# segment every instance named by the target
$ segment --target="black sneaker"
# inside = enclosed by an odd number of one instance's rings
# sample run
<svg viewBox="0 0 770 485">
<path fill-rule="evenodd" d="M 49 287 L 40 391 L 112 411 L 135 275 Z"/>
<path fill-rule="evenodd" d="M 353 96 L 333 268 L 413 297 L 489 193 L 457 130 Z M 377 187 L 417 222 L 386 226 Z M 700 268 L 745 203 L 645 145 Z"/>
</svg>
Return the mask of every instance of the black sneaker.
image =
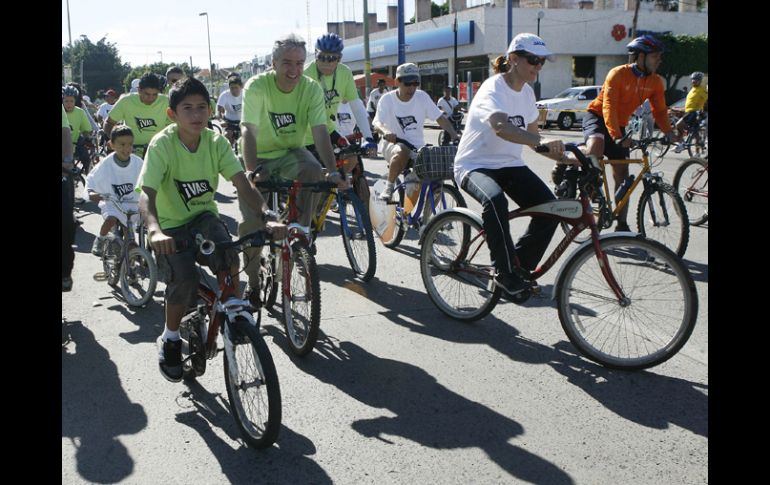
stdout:
<svg viewBox="0 0 770 485">
<path fill-rule="evenodd" d="M 529 284 L 519 276 L 513 273 L 498 273 L 494 279 L 495 284 L 499 287 L 506 293 L 511 296 L 521 293 L 529 288 Z"/>
<path fill-rule="evenodd" d="M 73 281 L 71 277 L 62 277 L 62 292 L 67 292 L 71 291 L 73 283 Z"/>
<path fill-rule="evenodd" d="M 182 370 L 181 354 L 182 340 L 175 340 L 163 341 L 160 335 L 156 341 L 158 349 L 159 368 L 164 378 L 171 382 L 181 382 L 183 373 Z"/>
<path fill-rule="evenodd" d="M 259 290 L 254 288 L 249 284 L 246 289 L 244 293 L 244 298 L 247 299 L 254 308 L 261 308 L 262 304 Z"/>
<path fill-rule="evenodd" d="M 631 232 L 631 231 L 627 223 L 622 221 L 618 221 L 615 230 L 617 232 Z"/>
</svg>

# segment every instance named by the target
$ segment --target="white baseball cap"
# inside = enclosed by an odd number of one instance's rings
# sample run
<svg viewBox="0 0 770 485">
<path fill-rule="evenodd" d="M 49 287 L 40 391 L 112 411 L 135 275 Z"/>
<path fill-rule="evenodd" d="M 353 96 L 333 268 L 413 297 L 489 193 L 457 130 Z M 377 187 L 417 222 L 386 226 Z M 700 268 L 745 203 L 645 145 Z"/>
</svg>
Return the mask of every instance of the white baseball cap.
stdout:
<svg viewBox="0 0 770 485">
<path fill-rule="evenodd" d="M 396 78 L 403 82 L 411 82 L 420 80 L 420 75 L 419 68 L 413 63 L 405 63 L 398 66 L 396 73 Z"/>
<path fill-rule="evenodd" d="M 524 51 L 545 58 L 550 61 L 555 61 L 555 57 L 551 51 L 546 46 L 545 42 L 539 36 L 529 33 L 520 33 L 513 38 L 506 53 L 507 54 L 517 51 Z"/>
</svg>

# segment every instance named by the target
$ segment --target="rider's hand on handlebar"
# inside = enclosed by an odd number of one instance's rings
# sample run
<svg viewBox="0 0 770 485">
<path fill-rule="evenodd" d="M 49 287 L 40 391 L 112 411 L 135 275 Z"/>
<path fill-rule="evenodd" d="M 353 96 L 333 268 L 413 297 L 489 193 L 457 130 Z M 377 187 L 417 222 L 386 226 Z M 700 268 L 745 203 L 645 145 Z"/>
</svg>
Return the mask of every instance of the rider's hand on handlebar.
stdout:
<svg viewBox="0 0 770 485">
<path fill-rule="evenodd" d="M 367 158 L 373 158 L 377 156 L 377 145 L 372 138 L 367 138 L 366 143 L 362 146 L 362 150 Z"/>
<path fill-rule="evenodd" d="M 159 230 L 154 232 L 149 233 L 149 241 L 154 251 L 158 254 L 174 254 L 176 250 L 174 239 L 166 235 Z"/>
<path fill-rule="evenodd" d="M 349 188 L 350 186 L 344 175 L 336 170 L 326 174 L 326 180 L 330 182 L 337 183 L 338 189 L 343 190 Z"/>
<path fill-rule="evenodd" d="M 564 143 L 560 140 L 554 140 L 546 142 L 540 144 L 548 149 L 548 153 L 555 156 L 557 160 L 563 156 L 565 150 Z"/>
<path fill-rule="evenodd" d="M 268 174 L 266 170 L 264 170 L 262 165 L 260 165 L 253 171 L 247 171 L 246 174 L 248 180 L 252 183 L 264 181 L 268 179 Z"/>
<path fill-rule="evenodd" d="M 265 228 L 267 232 L 271 234 L 271 239 L 274 241 L 279 241 L 286 238 L 287 234 L 287 227 L 285 224 L 275 221 L 268 221 Z"/>
</svg>

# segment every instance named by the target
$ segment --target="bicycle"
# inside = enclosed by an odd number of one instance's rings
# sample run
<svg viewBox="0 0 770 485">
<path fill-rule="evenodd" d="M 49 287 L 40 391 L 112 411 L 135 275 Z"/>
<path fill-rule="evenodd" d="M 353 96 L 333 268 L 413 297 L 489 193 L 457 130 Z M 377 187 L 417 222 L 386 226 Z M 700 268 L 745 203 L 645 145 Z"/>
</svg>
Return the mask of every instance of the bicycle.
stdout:
<svg viewBox="0 0 770 485">
<path fill-rule="evenodd" d="M 141 234 L 144 230 L 143 224 L 139 222 L 138 229 L 134 227 L 133 216 L 137 215 L 139 210 L 127 209 L 122 205 L 123 198 L 107 193 L 99 193 L 100 198 L 114 203 L 115 207 L 125 215 L 127 220 L 125 226 L 119 221 L 108 235 L 102 250 L 102 261 L 103 271 L 93 276 L 98 281 L 106 281 L 111 286 L 117 288 L 119 283 L 120 290 L 127 304 L 134 307 L 143 307 L 152 299 L 158 282 L 158 270 L 156 262 L 149 251 L 142 244 L 135 241 L 134 234 L 138 230 Z"/>
<path fill-rule="evenodd" d="M 240 126 L 239 121 L 232 121 L 228 119 L 224 118 L 219 122 L 224 124 L 224 133 L 226 137 L 228 133 L 233 138 L 229 140 L 232 148 L 236 156 L 240 155 L 239 154 L 239 139 L 241 135 Z"/>
<path fill-rule="evenodd" d="M 688 133 L 683 144 L 687 149 L 688 155 L 692 158 L 705 158 L 708 154 L 708 114 L 703 111 L 699 111 L 694 122 L 687 126 Z"/>
<path fill-rule="evenodd" d="M 688 340 L 696 324 L 698 301 L 694 281 L 681 259 L 663 245 L 639 235 L 624 233 L 600 234 L 590 200 L 601 180 L 602 168 L 579 151 L 575 144 L 566 144 L 566 148 L 576 155 L 583 168 L 582 172 L 570 171 L 569 180 L 579 191 L 578 200 L 557 200 L 531 207 L 519 208 L 508 213 L 509 220 L 525 217 L 544 217 L 571 225 L 571 229 L 542 264 L 532 273 L 520 268 L 518 258 L 514 258 L 515 270 L 532 283 L 542 277 L 564 253 L 576 236 L 586 228 L 590 229 L 590 238 L 571 253 L 557 274 L 552 297 L 556 299 L 560 322 L 570 341 L 587 358 L 608 367 L 626 369 L 641 369 L 660 364 L 675 355 Z M 442 313 L 454 319 L 469 322 L 477 320 L 490 313 L 501 297 L 502 289 L 494 284 L 495 269 L 491 261 L 481 216 L 468 208 L 456 208 L 437 215 L 423 232 L 420 259 L 421 276 L 430 299 Z M 531 296 L 532 290 L 528 289 L 509 298 L 520 305 Z M 607 201 L 598 193 L 598 204 L 603 207 Z"/>
<path fill-rule="evenodd" d="M 255 187 L 270 192 L 270 197 L 266 197 L 270 209 L 279 213 L 278 221 L 290 224 L 287 237 L 279 247 L 274 247 L 260 259 L 259 280 L 259 303 L 269 310 L 274 305 L 277 298 L 279 282 L 281 286 L 283 313 L 283 321 L 291 350 L 296 355 L 303 356 L 311 352 L 317 340 L 320 326 L 321 297 L 319 276 L 315 258 L 310 249 L 311 242 L 308 235 L 295 224 L 298 214 L 296 203 L 296 197 L 300 189 L 319 191 L 328 191 L 337 184 L 329 182 L 304 183 L 297 181 L 275 179 L 255 182 Z M 288 192 L 288 198 L 284 204 L 279 201 L 279 192 Z"/>
<path fill-rule="evenodd" d="M 673 185 L 681 197 L 687 207 L 688 219 L 690 225 L 697 226 L 701 225 L 708 221 L 708 155 L 705 159 L 695 158 L 691 158 L 686 160 L 678 167 L 674 177 Z"/>
<path fill-rule="evenodd" d="M 416 154 L 414 145 L 398 137 L 397 143 L 402 143 L 412 151 L 410 159 L 395 185 L 392 199 L 388 203 L 378 198 L 386 182 L 382 179 L 375 184 L 373 195 L 370 199 L 370 213 L 372 226 L 385 246 L 392 249 L 397 247 L 411 226 L 419 231 L 431 218 L 444 211 L 457 207 L 467 207 L 464 197 L 454 185 L 442 181 L 448 179 L 453 179 L 453 162 L 457 149 L 455 145 L 440 147 L 425 146 Z M 415 188 L 406 190 L 409 186 L 413 187 L 419 183 L 419 194 Z M 413 194 L 407 197 L 407 190 Z M 387 206 L 396 206 L 389 210 Z"/>
<path fill-rule="evenodd" d="M 643 158 L 635 159 L 599 160 L 603 184 L 596 187 L 597 194 L 601 194 L 607 202 L 606 206 L 595 209 L 597 217 L 597 225 L 600 231 L 609 228 L 626 206 L 630 204 L 631 196 L 640 183 L 645 187 L 637 205 L 637 227 L 640 234 L 659 241 L 671 249 L 680 257 L 684 256 L 689 240 L 689 227 L 687 210 L 682 199 L 674 188 L 663 180 L 662 172 L 651 172 L 648 153 L 648 147 L 652 144 L 665 142 L 666 138 L 645 138 L 634 141 L 633 149 L 640 149 Z M 613 201 L 606 195 L 611 193 L 609 189 L 609 181 L 606 170 L 608 165 L 623 165 L 638 164 L 642 166 L 637 177 L 630 175 L 623 184 L 624 189 L 619 189 L 614 196 L 616 205 L 613 209 Z M 554 191 L 558 199 L 576 199 L 576 194 L 571 183 L 562 180 Z M 591 236 L 576 238 L 577 244 L 586 241 Z M 570 231 L 569 225 L 561 224 L 562 229 L 566 233 Z M 568 168 L 564 173 L 570 173 Z M 630 131 L 625 138 L 631 135 Z"/>
<path fill-rule="evenodd" d="M 198 287 L 199 303 L 184 316 L 179 328 L 182 341 L 183 379 L 193 380 L 205 373 L 207 361 L 224 350 L 223 359 L 224 375 L 230 409 L 242 437 L 249 444 L 257 448 L 266 448 L 276 442 L 282 419 L 280 387 L 276 370 L 271 354 L 260 332 L 261 314 L 260 309 L 252 307 L 249 302 L 236 297 L 237 289 L 227 267 L 226 268 L 216 273 L 218 287 L 212 287 L 203 276 Z M 193 235 L 199 253 L 207 256 L 232 248 L 240 251 L 250 246 L 274 245 L 264 231 L 257 231 L 242 237 L 236 241 L 215 243 L 206 239 L 199 233 Z M 176 242 L 178 250 L 184 248 L 189 241 Z M 218 334 L 222 336 L 224 347 L 220 348 L 217 341 Z M 256 310 L 257 316 L 255 321 L 253 314 Z"/>
<path fill-rule="evenodd" d="M 376 271 L 376 247 L 368 210 L 355 190 L 356 185 L 353 181 L 353 187 L 345 190 L 340 190 L 335 186 L 331 187 L 327 196 L 320 209 L 313 219 L 311 225 L 312 240 L 316 239 L 319 233 L 323 232 L 325 226 L 326 216 L 334 201 L 336 201 L 339 214 L 340 230 L 347 258 L 355 275 L 367 282 L 373 277 Z M 336 157 L 337 168 L 341 170 L 348 155 L 358 155 L 360 165 L 360 146 L 352 144 L 343 147 L 335 146 L 334 150 Z M 363 174 L 363 167 L 359 170 L 360 178 L 366 185 L 366 180 Z M 311 250 L 315 247 L 311 244 Z"/>
<path fill-rule="evenodd" d="M 458 135 L 462 135 L 462 128 L 463 114 L 458 106 L 448 118 L 453 127 L 458 134 Z M 453 141 L 448 132 L 443 129 L 439 136 L 439 146 L 446 146 L 451 145 Z"/>
</svg>

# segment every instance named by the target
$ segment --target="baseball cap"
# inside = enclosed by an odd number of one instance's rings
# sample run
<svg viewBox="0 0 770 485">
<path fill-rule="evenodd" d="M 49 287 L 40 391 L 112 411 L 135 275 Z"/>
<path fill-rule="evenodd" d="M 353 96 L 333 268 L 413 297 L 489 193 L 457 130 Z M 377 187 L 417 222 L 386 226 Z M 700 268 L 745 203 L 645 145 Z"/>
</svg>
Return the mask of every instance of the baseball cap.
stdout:
<svg viewBox="0 0 770 485">
<path fill-rule="evenodd" d="M 555 61 L 555 57 L 551 51 L 546 46 L 545 42 L 539 36 L 529 33 L 520 33 L 513 38 L 506 52 L 508 54 L 518 51 L 524 51 L 545 58 L 550 61 Z"/>
<path fill-rule="evenodd" d="M 117 97 L 117 95 L 116 91 L 110 89 L 105 92 L 105 96 L 110 96 Z"/>
<path fill-rule="evenodd" d="M 419 68 L 413 63 L 405 63 L 398 66 L 396 73 L 396 78 L 403 82 L 411 82 L 420 80 Z"/>
</svg>

